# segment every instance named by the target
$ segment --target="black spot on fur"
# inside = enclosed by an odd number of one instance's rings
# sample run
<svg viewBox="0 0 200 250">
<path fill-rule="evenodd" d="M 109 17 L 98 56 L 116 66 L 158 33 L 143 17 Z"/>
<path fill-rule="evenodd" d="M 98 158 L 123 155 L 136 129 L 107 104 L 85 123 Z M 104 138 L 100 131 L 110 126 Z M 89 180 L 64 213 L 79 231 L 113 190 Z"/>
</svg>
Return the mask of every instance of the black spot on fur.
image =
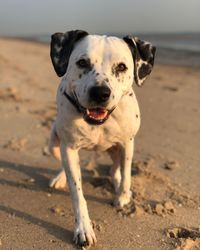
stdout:
<svg viewBox="0 0 200 250">
<path fill-rule="evenodd" d="M 144 62 L 139 69 L 138 74 L 139 78 L 142 79 L 146 77 L 146 75 L 150 74 L 151 70 L 151 68 L 148 64 L 144 64 Z"/>
<path fill-rule="evenodd" d="M 137 113 L 136 116 L 137 119 L 139 117 Z"/>
<path fill-rule="evenodd" d="M 79 80 L 82 76 L 82 74 L 79 74 Z"/>
<path fill-rule="evenodd" d="M 115 75 L 115 77 L 119 77 L 119 71 L 117 71 L 117 65 L 115 64 L 113 64 L 111 71 L 112 69 L 112 75 Z"/>
<path fill-rule="evenodd" d="M 109 79 L 107 78 L 104 79 L 105 82 L 109 82 Z"/>
<path fill-rule="evenodd" d="M 130 140 L 133 140 L 133 138 L 130 138 Z"/>
<path fill-rule="evenodd" d="M 130 93 L 129 96 L 133 96 L 133 93 Z"/>
<path fill-rule="evenodd" d="M 153 67 L 154 63 L 154 56 L 153 56 L 149 58 L 149 65 L 150 63 Z"/>
<path fill-rule="evenodd" d="M 100 73 L 96 72 L 96 76 L 100 75 Z"/>
<path fill-rule="evenodd" d="M 95 82 L 96 85 L 100 85 L 101 83 L 98 81 Z"/>
<path fill-rule="evenodd" d="M 150 44 L 146 44 L 146 45 L 141 43 L 142 48 L 140 49 L 140 53 L 141 57 L 145 60 L 148 60 L 150 53 Z"/>
</svg>

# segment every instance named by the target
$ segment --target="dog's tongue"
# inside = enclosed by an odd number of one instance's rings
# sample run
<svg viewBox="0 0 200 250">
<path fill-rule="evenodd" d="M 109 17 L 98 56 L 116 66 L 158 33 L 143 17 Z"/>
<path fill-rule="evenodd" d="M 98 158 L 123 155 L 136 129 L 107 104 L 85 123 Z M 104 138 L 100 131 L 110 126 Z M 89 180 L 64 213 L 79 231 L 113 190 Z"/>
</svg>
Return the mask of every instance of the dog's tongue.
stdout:
<svg viewBox="0 0 200 250">
<path fill-rule="evenodd" d="M 88 109 L 88 115 L 93 118 L 98 120 L 99 119 L 104 119 L 107 115 L 108 111 L 106 109 L 102 108 L 95 108 L 93 109 Z"/>
</svg>

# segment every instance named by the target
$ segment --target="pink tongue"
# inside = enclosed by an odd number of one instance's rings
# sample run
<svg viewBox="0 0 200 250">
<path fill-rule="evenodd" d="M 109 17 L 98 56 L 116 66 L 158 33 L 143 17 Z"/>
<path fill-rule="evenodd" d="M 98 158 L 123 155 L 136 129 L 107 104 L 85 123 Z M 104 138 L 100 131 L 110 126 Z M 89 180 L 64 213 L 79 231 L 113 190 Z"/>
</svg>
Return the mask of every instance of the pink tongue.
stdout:
<svg viewBox="0 0 200 250">
<path fill-rule="evenodd" d="M 95 109 L 89 109 L 89 112 L 90 116 L 91 116 L 97 119 L 101 119 L 105 118 L 107 113 L 106 109 L 101 108 L 97 108 Z"/>
</svg>

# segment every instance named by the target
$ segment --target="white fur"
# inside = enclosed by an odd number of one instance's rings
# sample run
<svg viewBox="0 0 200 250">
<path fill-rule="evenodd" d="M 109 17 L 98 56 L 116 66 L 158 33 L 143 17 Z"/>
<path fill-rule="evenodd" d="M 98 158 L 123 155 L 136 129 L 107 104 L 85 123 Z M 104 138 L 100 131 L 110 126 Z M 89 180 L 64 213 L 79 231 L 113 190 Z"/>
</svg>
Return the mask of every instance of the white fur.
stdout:
<svg viewBox="0 0 200 250">
<path fill-rule="evenodd" d="M 58 111 L 55 123 L 52 132 L 54 136 L 50 137 L 52 142 L 58 136 L 60 140 L 60 145 L 62 162 L 62 166 L 66 174 L 72 199 L 72 203 L 76 220 L 75 227 L 74 238 L 76 243 L 87 241 L 91 245 L 97 241 L 91 224 L 85 199 L 83 195 L 82 188 L 80 166 L 78 153 L 80 149 L 108 151 L 114 163 L 111 173 L 116 193 L 114 204 L 122 207 L 130 201 L 131 172 L 131 168 L 134 146 L 134 138 L 140 126 L 140 116 L 138 104 L 132 88 L 134 67 L 132 55 L 126 43 L 121 39 L 112 37 L 88 35 L 75 46 L 70 57 L 67 71 L 62 80 L 57 93 L 57 103 Z M 91 125 L 85 122 L 82 116 L 68 100 L 63 94 L 64 89 L 70 95 L 72 90 L 75 92 L 81 105 L 88 108 L 92 106 L 88 97 L 88 92 L 91 87 L 96 85 L 96 82 L 102 83 L 106 77 L 109 79 L 108 86 L 111 90 L 111 97 L 106 109 L 112 109 L 115 105 L 116 108 L 105 123 L 101 125 Z M 85 74 L 80 78 L 81 71 L 76 64 L 77 59 L 88 57 L 98 75 L 92 73 L 91 71 Z M 119 76 L 120 82 L 112 72 L 112 65 L 121 62 L 125 63 L 128 67 L 127 71 Z M 64 186 L 66 179 L 62 171 L 51 183 L 51 186 Z"/>
</svg>

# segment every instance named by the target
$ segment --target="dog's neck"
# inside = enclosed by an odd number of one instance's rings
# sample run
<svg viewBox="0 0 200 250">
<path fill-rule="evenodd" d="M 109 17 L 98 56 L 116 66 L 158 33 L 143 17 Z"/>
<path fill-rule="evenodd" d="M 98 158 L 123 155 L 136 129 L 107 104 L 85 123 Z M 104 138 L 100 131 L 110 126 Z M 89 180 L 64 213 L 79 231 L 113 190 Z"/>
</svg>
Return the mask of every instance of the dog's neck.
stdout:
<svg viewBox="0 0 200 250">
<path fill-rule="evenodd" d="M 75 93 L 68 94 L 65 89 L 63 93 L 62 91 L 62 93 L 67 99 L 76 109 L 78 112 L 78 113 L 82 113 L 85 112 L 85 108 L 82 106 L 81 105 L 78 100 L 78 99 L 75 94 Z"/>
</svg>

